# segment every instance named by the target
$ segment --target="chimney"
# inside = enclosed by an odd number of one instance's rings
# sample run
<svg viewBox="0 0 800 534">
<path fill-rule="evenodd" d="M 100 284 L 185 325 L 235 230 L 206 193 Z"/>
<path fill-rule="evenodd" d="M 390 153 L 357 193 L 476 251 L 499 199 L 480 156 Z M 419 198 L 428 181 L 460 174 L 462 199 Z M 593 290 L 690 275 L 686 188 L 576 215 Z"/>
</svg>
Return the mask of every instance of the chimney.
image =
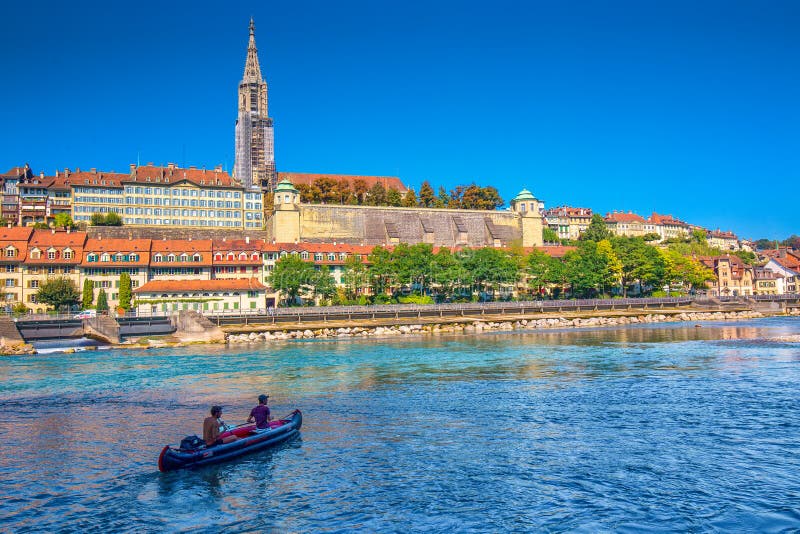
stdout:
<svg viewBox="0 0 800 534">
<path fill-rule="evenodd" d="M 81 171 L 79 167 L 76 167 L 75 171 L 76 173 L 80 173 Z"/>
<path fill-rule="evenodd" d="M 69 177 L 70 173 L 70 169 L 69 168 L 65 168 L 64 173 L 65 176 L 68 177 Z"/>
<path fill-rule="evenodd" d="M 175 163 L 169 162 L 168 161 L 167 168 L 173 171 L 176 167 Z"/>
<path fill-rule="evenodd" d="M 44 173 L 42 170 L 40 173 L 40 178 L 44 179 L 42 178 L 44 178 Z"/>
<path fill-rule="evenodd" d="M 90 171 L 92 174 L 96 174 L 97 173 L 97 169 L 95 168 L 90 168 Z"/>
<path fill-rule="evenodd" d="M 155 166 L 154 165 L 153 162 L 148 162 L 146 165 L 146 166 L 151 167 Z"/>
<path fill-rule="evenodd" d="M 131 163 L 129 166 L 131 175 L 132 174 L 135 173 L 137 167 L 136 164 Z"/>
<path fill-rule="evenodd" d="M 56 232 L 55 228 L 52 228 L 51 231 L 52 234 L 55 234 Z"/>
<path fill-rule="evenodd" d="M 222 170 L 222 165 L 216 165 L 214 169 L 215 172 L 221 172 Z"/>
<path fill-rule="evenodd" d="M 71 227 L 70 226 L 66 226 L 66 232 L 68 235 L 71 231 Z"/>
<path fill-rule="evenodd" d="M 245 236 L 245 240 L 246 244 L 249 244 L 250 242 L 250 238 L 249 236 Z"/>
</svg>

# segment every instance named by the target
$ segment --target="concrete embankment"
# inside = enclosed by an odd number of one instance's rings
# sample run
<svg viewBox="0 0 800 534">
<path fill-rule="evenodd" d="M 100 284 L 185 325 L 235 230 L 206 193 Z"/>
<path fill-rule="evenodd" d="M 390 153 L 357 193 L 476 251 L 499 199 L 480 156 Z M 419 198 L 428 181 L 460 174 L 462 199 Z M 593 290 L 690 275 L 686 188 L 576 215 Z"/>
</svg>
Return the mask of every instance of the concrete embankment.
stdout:
<svg viewBox="0 0 800 534">
<path fill-rule="evenodd" d="M 562 328 L 581 328 L 667 322 L 691 322 L 748 319 L 766 317 L 761 312 L 746 310 L 722 312 L 671 310 L 665 310 L 658 313 L 632 312 L 605 312 L 602 316 L 584 313 L 542 317 L 541 315 L 523 318 L 494 317 L 464 318 L 444 322 L 440 320 L 423 323 L 418 321 L 406 324 L 370 324 L 366 322 L 357 325 L 309 324 L 268 328 L 254 326 L 247 329 L 229 327 L 227 341 L 233 344 L 300 339 L 399 336 L 413 334 L 477 333 L 495 331 L 528 330 Z"/>
</svg>

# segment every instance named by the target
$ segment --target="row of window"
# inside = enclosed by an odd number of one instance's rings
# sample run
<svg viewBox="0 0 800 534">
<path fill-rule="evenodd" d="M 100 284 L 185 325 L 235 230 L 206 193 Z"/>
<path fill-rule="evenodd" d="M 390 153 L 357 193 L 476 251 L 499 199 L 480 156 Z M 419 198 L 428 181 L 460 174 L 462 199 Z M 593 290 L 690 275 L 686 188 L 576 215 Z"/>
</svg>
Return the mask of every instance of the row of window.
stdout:
<svg viewBox="0 0 800 534">
<path fill-rule="evenodd" d="M 181 199 L 176 198 L 172 200 L 168 199 L 141 197 L 125 197 L 125 203 L 132 205 L 146 205 L 188 207 L 231 208 L 240 209 L 242 203 L 238 200 L 233 201 L 229 200 L 219 200 L 215 201 L 211 200 Z"/>
<path fill-rule="evenodd" d="M 108 253 L 103 253 L 99 255 L 94 253 L 89 253 L 86 258 L 86 262 L 98 262 L 96 261 L 105 262 L 137 262 L 140 258 L 139 254 L 127 254 L 119 253 L 112 255 Z"/>
<path fill-rule="evenodd" d="M 216 220 L 196 219 L 184 220 L 186 219 L 158 219 L 125 217 L 123 220 L 124 224 L 134 225 L 177 226 L 212 227 L 242 227 L 242 220 L 230 220 L 220 221 Z"/>
<path fill-rule="evenodd" d="M 148 195 L 164 195 L 169 196 L 170 194 L 175 197 L 179 196 L 186 197 L 215 198 L 229 198 L 241 199 L 241 192 L 228 190 L 224 191 L 219 191 L 201 189 L 177 188 L 144 187 L 138 186 L 125 186 L 125 194 Z"/>
</svg>

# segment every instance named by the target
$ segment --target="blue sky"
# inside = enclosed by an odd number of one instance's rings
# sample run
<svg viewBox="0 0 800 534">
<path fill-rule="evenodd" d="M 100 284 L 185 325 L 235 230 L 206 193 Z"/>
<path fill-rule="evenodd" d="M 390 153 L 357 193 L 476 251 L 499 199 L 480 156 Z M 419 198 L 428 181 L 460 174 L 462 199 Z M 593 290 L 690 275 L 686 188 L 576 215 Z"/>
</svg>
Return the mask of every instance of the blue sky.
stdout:
<svg viewBox="0 0 800 534">
<path fill-rule="evenodd" d="M 96 2 L 13 2 L 3 6 L 4 30 L 0 35 L 0 168 L 29 162 L 36 172 L 75 167 L 122 171 L 135 161 L 232 168 L 237 87 L 244 67 L 250 15 L 254 16 L 262 70 L 270 87 L 270 113 L 275 120 L 276 162 L 281 171 L 395 175 L 417 190 L 424 179 L 449 188 L 459 184 L 495 185 L 507 201 L 526 186 L 549 207 L 566 204 L 600 211 L 631 210 L 645 216 L 654 211 L 752 238 L 783 238 L 800 231 L 797 204 L 800 179 L 800 2 L 685 1 L 441 2 L 307 1 L 301 2 Z"/>
</svg>

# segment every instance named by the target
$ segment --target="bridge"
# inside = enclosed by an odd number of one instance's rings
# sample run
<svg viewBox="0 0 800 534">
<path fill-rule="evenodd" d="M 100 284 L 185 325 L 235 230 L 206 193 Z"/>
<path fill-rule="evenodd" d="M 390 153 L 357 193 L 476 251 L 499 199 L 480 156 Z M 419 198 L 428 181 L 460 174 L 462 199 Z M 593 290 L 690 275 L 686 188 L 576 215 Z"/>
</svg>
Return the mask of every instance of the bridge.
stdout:
<svg viewBox="0 0 800 534">
<path fill-rule="evenodd" d="M 25 342 L 88 337 L 109 343 L 119 343 L 122 337 L 131 336 L 154 335 L 164 335 L 172 333 L 175 329 L 168 316 L 138 317 L 124 317 L 116 318 L 100 315 L 100 316 L 81 319 L 76 319 L 72 316 L 55 316 L 49 317 L 25 316 L 16 319 L 16 327 Z"/>
</svg>

